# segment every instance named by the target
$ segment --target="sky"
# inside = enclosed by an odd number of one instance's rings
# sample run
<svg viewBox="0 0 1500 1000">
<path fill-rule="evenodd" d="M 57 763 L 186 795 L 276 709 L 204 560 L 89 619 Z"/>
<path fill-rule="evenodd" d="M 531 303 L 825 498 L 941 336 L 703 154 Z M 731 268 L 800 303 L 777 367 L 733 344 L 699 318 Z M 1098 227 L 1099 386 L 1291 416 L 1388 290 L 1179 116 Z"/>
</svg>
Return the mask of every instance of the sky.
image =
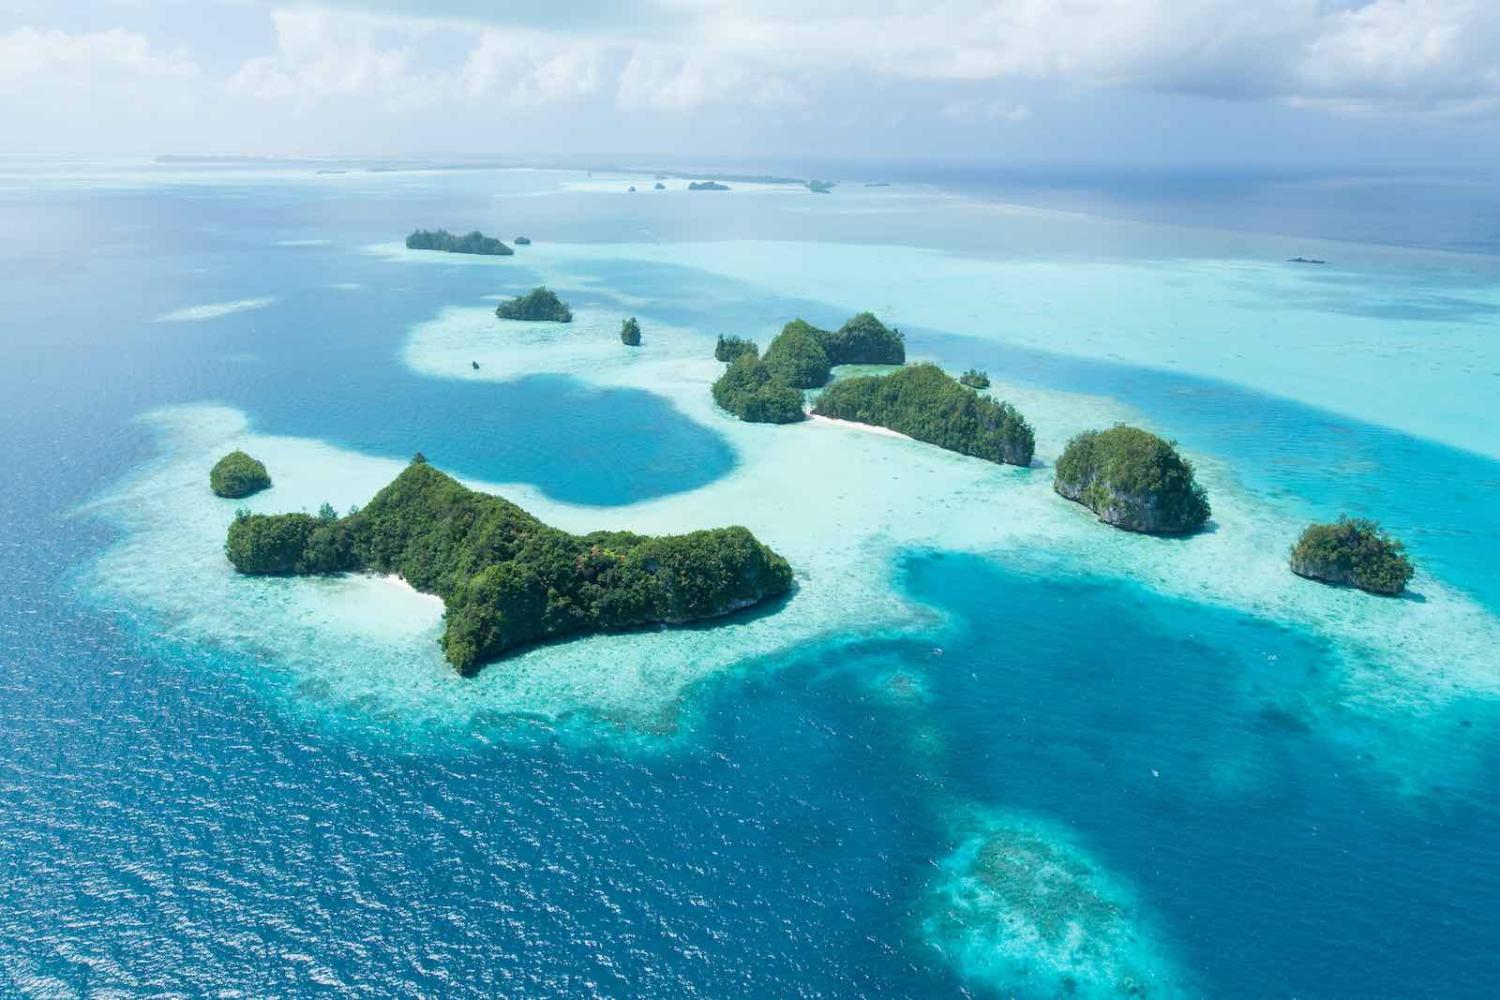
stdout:
<svg viewBox="0 0 1500 1000">
<path fill-rule="evenodd" d="M 255 2 L 251 0 L 0 0 L 0 152 L 536 158 L 591 155 L 764 161 L 861 159 L 1193 165 L 1358 164 L 1375 167 L 1487 167 L 1500 160 L 1500 0 L 600 0 Z"/>
</svg>

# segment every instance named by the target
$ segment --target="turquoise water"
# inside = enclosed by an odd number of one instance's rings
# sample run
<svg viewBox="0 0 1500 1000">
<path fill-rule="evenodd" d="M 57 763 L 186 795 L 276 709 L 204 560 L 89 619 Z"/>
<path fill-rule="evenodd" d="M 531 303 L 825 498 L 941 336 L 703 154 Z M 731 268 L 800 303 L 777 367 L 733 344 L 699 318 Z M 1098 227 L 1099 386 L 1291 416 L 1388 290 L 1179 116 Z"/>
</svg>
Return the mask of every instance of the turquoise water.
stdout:
<svg viewBox="0 0 1500 1000">
<path fill-rule="evenodd" d="M 1500 452 L 1493 412 L 1500 285 L 1488 260 L 1023 212 L 914 189 L 626 198 L 614 180 L 542 172 L 312 176 L 254 171 L 164 175 L 99 167 L 82 178 L 27 172 L 0 199 L 13 239 L 4 246 L 0 527 L 0 984 L 20 995 L 164 991 L 835 995 L 1490 996 L 1499 973 L 1500 813 L 1495 800 Z M 226 572 L 216 548 L 232 508 L 197 488 L 206 462 L 237 441 L 266 458 L 278 485 L 253 503 L 270 510 L 361 502 L 414 450 L 564 526 L 665 530 L 740 520 L 793 559 L 801 589 L 783 610 L 719 627 L 618 637 L 539 650 L 458 682 L 436 656 L 437 609 L 378 581 L 243 581 Z M 831 322 L 866 304 L 902 324 L 914 355 L 986 368 L 1038 426 L 1040 469 L 992 470 L 911 443 L 833 427 L 757 428 L 730 422 L 707 405 L 705 352 L 719 331 L 764 336 L 793 314 Z M 1073 430 L 1124 417 L 1172 434 L 1198 462 L 1215 496 L 1215 531 L 1174 543 L 1111 533 L 1049 497 L 1046 464 Z M 1389 603 L 1292 580 L 1280 561 L 1300 522 L 1346 510 L 1378 517 L 1407 538 L 1422 567 L 1409 599 Z M 501 262 L 414 258 L 387 245 L 416 224 L 529 234 L 537 246 Z M 492 302 L 546 280 L 579 312 L 573 330 L 496 329 Z M 642 317 L 646 346 L 624 357 L 613 339 L 623 313 Z M 1335 268 L 1306 275 L 1280 263 L 1297 251 L 1328 257 Z"/>
</svg>

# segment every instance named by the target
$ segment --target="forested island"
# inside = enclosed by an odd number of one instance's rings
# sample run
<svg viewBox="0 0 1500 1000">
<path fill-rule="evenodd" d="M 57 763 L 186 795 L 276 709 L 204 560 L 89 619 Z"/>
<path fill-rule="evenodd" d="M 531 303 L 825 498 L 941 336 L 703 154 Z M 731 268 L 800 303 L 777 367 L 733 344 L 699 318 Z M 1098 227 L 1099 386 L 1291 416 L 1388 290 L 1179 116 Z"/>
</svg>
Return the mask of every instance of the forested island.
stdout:
<svg viewBox="0 0 1500 1000">
<path fill-rule="evenodd" d="M 688 190 L 693 191 L 727 191 L 731 189 L 728 186 L 711 180 L 690 182 L 688 186 Z"/>
<path fill-rule="evenodd" d="M 1033 428 L 1012 405 L 975 394 L 932 363 L 913 364 L 888 375 L 849 378 L 836 381 L 815 400 L 813 414 L 885 427 L 915 439 L 966 455 L 1023 467 L 1030 466 L 1035 446 Z"/>
<path fill-rule="evenodd" d="M 759 353 L 758 347 L 753 341 L 735 336 L 729 336 L 719 335 L 716 342 L 715 355 L 716 360 L 727 363 L 732 363 L 743 355 L 748 354 L 758 357 Z"/>
<path fill-rule="evenodd" d="M 530 245 L 532 241 L 529 237 L 523 236 L 517 236 L 513 242 L 518 246 Z"/>
<path fill-rule="evenodd" d="M 549 526 L 503 498 L 470 490 L 418 457 L 362 509 L 340 518 L 326 504 L 321 514 L 258 515 L 241 512 L 229 527 L 224 552 L 237 571 L 253 575 L 315 575 L 358 571 L 399 575 L 415 589 L 442 597 L 446 607 L 444 632 L 440 640 L 445 657 L 462 675 L 471 676 L 482 663 L 534 642 L 653 624 L 677 624 L 725 615 L 789 592 L 793 574 L 786 561 L 738 525 L 665 537 L 603 531 L 577 536 Z"/>
<path fill-rule="evenodd" d="M 495 310 L 496 316 L 501 319 L 531 321 L 547 321 L 565 323 L 571 322 L 573 317 L 571 310 L 557 295 L 544 286 L 539 286 L 529 292 L 501 303 Z"/>
<path fill-rule="evenodd" d="M 241 450 L 235 450 L 223 456 L 210 470 L 210 486 L 213 493 L 224 498 L 237 499 L 247 497 L 270 487 L 271 480 L 264 464 Z"/>
<path fill-rule="evenodd" d="M 987 373 L 976 369 L 970 368 L 959 376 L 958 380 L 961 384 L 973 389 L 980 390 L 988 389 L 991 383 Z"/>
<path fill-rule="evenodd" d="M 733 363 L 712 389 L 716 403 L 750 422 L 788 423 L 803 419 L 801 390 L 819 388 L 827 383 L 834 364 L 901 364 L 905 357 L 904 339 L 899 331 L 887 327 L 868 311 L 850 318 L 836 331 L 823 330 L 799 318 L 788 322 L 760 357 L 753 342 L 735 337 L 719 337 L 714 354 L 719 360 Z"/>
<path fill-rule="evenodd" d="M 1122 529 L 1149 534 L 1184 534 L 1199 530 L 1207 521 L 1211 510 L 1205 490 L 1195 481 L 1191 464 L 1179 455 L 1174 445 L 1140 428 L 1118 425 L 1108 430 L 1083 432 L 1071 440 L 1056 464 L 1054 491 L 1093 510 L 1102 521 Z"/>
<path fill-rule="evenodd" d="M 716 404 L 745 421 L 780 424 L 798 422 L 806 419 L 801 391 L 774 377 L 752 350 L 741 354 L 712 386 L 711 393 Z"/>
<path fill-rule="evenodd" d="M 640 346 L 642 339 L 640 325 L 635 317 L 630 317 L 621 323 L 620 340 L 627 346 Z"/>
<path fill-rule="evenodd" d="M 1311 524 L 1290 552 L 1290 569 L 1297 575 L 1331 584 L 1352 586 L 1370 593 L 1391 596 L 1401 594 L 1414 574 L 1414 566 L 1405 553 L 1402 543 L 1386 534 L 1375 521 L 1340 516 L 1336 523 Z"/>
<path fill-rule="evenodd" d="M 441 251 L 445 252 L 500 256 L 513 254 L 514 250 L 497 239 L 485 236 L 477 230 L 460 237 L 441 229 L 435 231 L 416 230 L 406 238 L 405 245 L 408 249 Z"/>
</svg>

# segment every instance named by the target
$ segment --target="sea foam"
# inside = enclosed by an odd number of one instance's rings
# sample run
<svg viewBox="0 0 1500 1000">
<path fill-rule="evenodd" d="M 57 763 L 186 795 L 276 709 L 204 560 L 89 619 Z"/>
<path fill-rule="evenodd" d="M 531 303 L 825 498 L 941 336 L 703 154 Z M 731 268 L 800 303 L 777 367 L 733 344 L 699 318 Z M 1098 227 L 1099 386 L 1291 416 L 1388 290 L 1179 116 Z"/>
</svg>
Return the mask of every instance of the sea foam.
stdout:
<svg viewBox="0 0 1500 1000">
<path fill-rule="evenodd" d="M 240 312 L 266 308 L 278 300 L 274 297 L 258 297 L 219 303 L 213 303 L 184 307 L 161 314 L 155 318 L 154 322 L 200 322 L 214 319 Z"/>
</svg>

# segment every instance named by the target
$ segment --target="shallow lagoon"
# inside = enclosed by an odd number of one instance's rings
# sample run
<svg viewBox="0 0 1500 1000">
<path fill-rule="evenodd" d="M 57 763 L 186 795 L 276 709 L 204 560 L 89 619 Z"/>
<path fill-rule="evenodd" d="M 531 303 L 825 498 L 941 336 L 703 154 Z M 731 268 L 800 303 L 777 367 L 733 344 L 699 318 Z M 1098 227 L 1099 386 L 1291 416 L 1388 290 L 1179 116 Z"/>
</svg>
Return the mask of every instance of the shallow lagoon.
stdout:
<svg viewBox="0 0 1500 1000">
<path fill-rule="evenodd" d="M 894 203 L 775 194 L 639 208 L 606 191 L 559 194 L 531 173 L 523 178 L 338 178 L 347 199 L 263 179 L 119 193 L 71 192 L 54 207 L 136 224 L 134 245 L 48 277 L 121 303 L 102 340 L 59 298 L 11 293 L 26 324 L 2 378 L 32 405 L 5 438 L 23 487 L 2 497 L 17 558 L 4 629 L 21 640 L 5 665 L 12 801 L 0 838 L 14 846 L 3 971 L 16 983 L 168 988 L 323 983 L 692 993 L 954 992 L 962 986 L 1045 994 L 1061 974 L 1096 996 L 1118 981 L 1003 935 L 990 954 L 956 961 L 954 941 L 932 933 L 935 897 L 978 829 L 1042 830 L 1130 912 L 1114 932 L 1080 924 L 1084 954 L 1146 972 L 1158 991 L 1262 996 L 1272 967 L 1281 993 L 1482 995 L 1494 949 L 1485 922 L 1453 919 L 1495 896 L 1495 804 L 1482 792 L 1494 757 L 1494 570 L 1480 555 L 1496 542 L 1473 515 L 1494 509 L 1494 462 L 1198 376 L 1158 372 L 1147 354 L 1100 360 L 1058 352 L 1077 345 L 977 342 L 931 318 L 908 318 L 914 353 L 987 366 L 1040 429 L 1045 460 L 1075 428 L 1130 415 L 1180 436 L 1208 476 L 1220 529 L 1184 545 L 1112 534 L 1046 490 L 1046 470 L 991 469 L 900 441 L 836 427 L 754 428 L 729 422 L 706 404 L 714 332 L 767 333 L 788 314 L 835 321 L 850 305 L 773 274 L 705 271 L 679 243 L 652 252 L 639 239 L 889 231 L 912 205 L 948 221 L 965 212 L 900 191 Z M 216 556 L 231 505 L 191 490 L 201 465 L 236 442 L 267 458 L 278 486 L 252 502 L 268 510 L 361 502 L 415 449 L 564 526 L 670 528 L 740 519 L 794 559 L 804 586 L 776 616 L 536 650 L 463 684 L 436 657 L 436 608 L 377 581 L 238 581 Z M 1424 566 L 1419 599 L 1390 605 L 1288 579 L 1279 555 L 1302 518 L 1348 505 L 1398 523 L 1437 521 L 1442 531 L 1411 537 Z M 399 214 L 529 232 L 589 241 L 490 266 L 390 253 L 388 215 Z M 574 329 L 495 331 L 493 299 L 547 279 L 580 309 Z M 157 324 L 172 311 L 275 297 L 261 308 Z M 622 313 L 642 316 L 647 346 L 631 354 L 613 338 Z M 1048 229 L 1120 233 L 1117 225 L 1042 216 Z M 1038 218 L 1022 212 L 1006 238 L 1025 247 Z M 979 226 L 953 235 L 968 251 L 985 242 Z M 1224 236 L 1208 261 L 1253 243 Z M 1484 319 L 1452 316 L 1474 344 Z M 1138 234 L 1139 257 L 1166 237 Z M 200 252 L 171 252 L 189 232 Z"/>
</svg>

